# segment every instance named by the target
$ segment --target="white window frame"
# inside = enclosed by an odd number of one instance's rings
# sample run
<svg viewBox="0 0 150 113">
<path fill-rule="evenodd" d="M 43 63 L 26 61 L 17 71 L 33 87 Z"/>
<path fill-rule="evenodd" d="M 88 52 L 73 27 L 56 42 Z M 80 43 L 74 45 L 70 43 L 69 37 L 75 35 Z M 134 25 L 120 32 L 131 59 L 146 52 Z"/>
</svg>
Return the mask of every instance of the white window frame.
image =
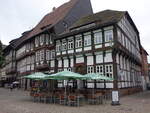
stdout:
<svg viewBox="0 0 150 113">
<path fill-rule="evenodd" d="M 53 49 L 50 53 L 50 54 L 51 57 L 49 58 L 54 59 L 55 57 L 55 51 Z"/>
<path fill-rule="evenodd" d="M 68 41 L 64 40 L 62 42 L 62 51 L 66 51 L 67 49 L 67 42 Z"/>
<path fill-rule="evenodd" d="M 87 66 L 87 73 L 94 73 L 94 66 Z"/>
<path fill-rule="evenodd" d="M 68 39 L 68 50 L 74 49 L 74 42 L 73 37 L 72 39 Z"/>
<path fill-rule="evenodd" d="M 98 32 L 94 32 L 94 44 L 102 44 L 102 32 L 100 31 Z"/>
<path fill-rule="evenodd" d="M 46 60 L 50 60 L 50 52 L 49 54 L 50 50 L 46 50 Z"/>
<path fill-rule="evenodd" d="M 40 45 L 43 45 L 44 44 L 44 40 L 45 36 L 43 33 L 41 36 L 40 34 Z"/>
<path fill-rule="evenodd" d="M 75 40 L 76 44 L 76 48 L 82 48 L 82 35 L 78 35 L 80 36 L 76 36 L 76 42 Z"/>
<path fill-rule="evenodd" d="M 91 33 L 89 34 L 84 34 L 84 46 L 91 46 L 91 42 L 92 44 L 91 39 Z"/>
<path fill-rule="evenodd" d="M 96 65 L 96 73 L 102 74 L 103 76 L 104 72 L 104 69 L 103 65 Z"/>
<path fill-rule="evenodd" d="M 40 42 L 39 37 L 38 35 L 36 38 L 35 36 L 35 47 L 38 47 Z"/>
<path fill-rule="evenodd" d="M 112 64 L 108 64 L 106 65 L 105 66 L 105 76 L 112 78 L 113 78 L 113 65 Z"/>
<path fill-rule="evenodd" d="M 60 41 L 57 41 L 56 44 L 56 52 L 60 52 L 61 50 L 61 45 Z"/>
<path fill-rule="evenodd" d="M 113 30 L 106 30 L 104 31 L 105 37 L 105 43 L 112 42 L 113 40 Z"/>
<path fill-rule="evenodd" d="M 40 53 L 40 61 L 44 61 L 45 55 L 44 54 L 44 50 L 41 50 Z"/>
</svg>

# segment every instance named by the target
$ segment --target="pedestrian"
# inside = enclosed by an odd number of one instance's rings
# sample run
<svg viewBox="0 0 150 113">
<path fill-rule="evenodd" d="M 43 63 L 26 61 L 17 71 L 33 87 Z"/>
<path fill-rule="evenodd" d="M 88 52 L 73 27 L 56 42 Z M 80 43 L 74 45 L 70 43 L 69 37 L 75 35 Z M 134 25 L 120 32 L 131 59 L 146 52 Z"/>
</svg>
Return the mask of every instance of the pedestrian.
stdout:
<svg viewBox="0 0 150 113">
<path fill-rule="evenodd" d="M 13 84 L 10 85 L 10 90 L 13 91 Z"/>
</svg>

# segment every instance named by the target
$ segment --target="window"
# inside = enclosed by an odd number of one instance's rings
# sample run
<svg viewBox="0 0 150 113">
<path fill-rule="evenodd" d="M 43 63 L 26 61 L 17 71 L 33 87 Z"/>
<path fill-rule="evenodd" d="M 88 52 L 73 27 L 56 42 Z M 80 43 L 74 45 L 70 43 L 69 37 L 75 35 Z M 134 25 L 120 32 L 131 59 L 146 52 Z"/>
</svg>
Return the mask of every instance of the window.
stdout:
<svg viewBox="0 0 150 113">
<path fill-rule="evenodd" d="M 94 66 L 87 66 L 87 73 L 94 73 Z"/>
<path fill-rule="evenodd" d="M 65 51 L 67 48 L 67 42 L 66 41 L 62 41 L 62 51 Z"/>
<path fill-rule="evenodd" d="M 67 68 L 67 70 L 71 72 L 72 70 L 72 68 Z"/>
<path fill-rule="evenodd" d="M 55 51 L 53 49 L 51 52 L 51 59 L 54 59 L 55 57 Z"/>
<path fill-rule="evenodd" d="M 46 51 L 46 60 L 50 60 L 50 53 L 49 52 L 51 51 L 47 50 Z"/>
<path fill-rule="evenodd" d="M 52 60 L 50 63 L 51 63 L 51 67 L 54 67 L 55 65 L 55 61 Z"/>
<path fill-rule="evenodd" d="M 35 47 L 38 47 L 39 45 L 39 37 L 35 37 Z"/>
<path fill-rule="evenodd" d="M 112 58 L 112 53 L 110 52 L 105 52 L 104 62 L 112 62 L 113 61 Z"/>
<path fill-rule="evenodd" d="M 117 30 L 118 40 L 121 44 L 122 41 L 121 40 L 121 32 L 118 28 Z"/>
<path fill-rule="evenodd" d="M 87 56 L 87 65 L 93 65 L 94 64 L 94 60 L 93 56 Z"/>
<path fill-rule="evenodd" d="M 99 63 L 103 63 L 103 54 L 102 53 L 97 55 L 96 56 L 96 63 L 98 64 Z"/>
<path fill-rule="evenodd" d="M 68 59 L 64 59 L 64 67 L 69 67 L 69 60 Z"/>
<path fill-rule="evenodd" d="M 84 46 L 90 46 L 91 44 L 91 34 L 85 35 L 84 33 Z"/>
<path fill-rule="evenodd" d="M 77 37 L 76 35 L 76 48 L 81 48 L 82 46 L 82 35 L 78 35 Z"/>
<path fill-rule="evenodd" d="M 49 43 L 52 44 L 53 43 L 52 40 L 52 36 L 50 34 L 49 39 Z"/>
<path fill-rule="evenodd" d="M 44 59 L 44 50 L 41 50 L 40 53 L 40 61 L 43 61 Z"/>
<path fill-rule="evenodd" d="M 83 63 L 84 61 L 84 57 L 77 57 L 76 59 L 76 63 Z"/>
<path fill-rule="evenodd" d="M 105 42 L 109 42 L 113 41 L 113 30 L 109 30 L 105 31 Z"/>
<path fill-rule="evenodd" d="M 29 52 L 30 48 L 30 43 L 27 43 L 26 46 L 26 52 Z"/>
<path fill-rule="evenodd" d="M 59 41 L 57 41 L 56 44 L 56 52 L 60 52 L 60 49 L 61 45 Z"/>
<path fill-rule="evenodd" d="M 58 60 L 58 67 L 62 67 L 62 60 Z"/>
<path fill-rule="evenodd" d="M 32 41 L 31 43 L 31 51 L 32 51 L 34 47 L 34 43 Z"/>
<path fill-rule="evenodd" d="M 51 35 L 47 34 L 45 35 L 46 41 L 46 45 L 51 44 L 52 44 L 52 39 Z"/>
<path fill-rule="evenodd" d="M 40 45 L 43 45 L 44 43 L 44 34 L 40 35 Z"/>
<path fill-rule="evenodd" d="M 73 67 L 74 65 L 74 59 L 72 57 L 70 60 L 70 67 Z"/>
<path fill-rule="evenodd" d="M 40 59 L 39 60 L 40 56 L 40 52 L 38 50 L 36 53 L 36 61 L 37 63 Z"/>
<path fill-rule="evenodd" d="M 31 56 L 31 64 L 34 64 L 35 60 L 34 62 L 34 56 Z"/>
<path fill-rule="evenodd" d="M 105 73 L 103 73 L 104 71 L 103 65 L 97 65 L 96 68 L 96 73 L 103 74 Z"/>
<path fill-rule="evenodd" d="M 94 44 L 101 44 L 102 42 L 102 32 L 95 32 L 94 35 Z"/>
<path fill-rule="evenodd" d="M 46 41 L 46 45 L 50 44 L 49 43 L 49 35 L 47 34 L 45 35 Z"/>
<path fill-rule="evenodd" d="M 107 77 L 109 77 L 113 78 L 113 68 L 112 64 L 108 65 L 105 65 L 105 73 Z"/>
<path fill-rule="evenodd" d="M 68 39 L 68 49 L 73 49 L 74 47 L 73 39 Z"/>
</svg>

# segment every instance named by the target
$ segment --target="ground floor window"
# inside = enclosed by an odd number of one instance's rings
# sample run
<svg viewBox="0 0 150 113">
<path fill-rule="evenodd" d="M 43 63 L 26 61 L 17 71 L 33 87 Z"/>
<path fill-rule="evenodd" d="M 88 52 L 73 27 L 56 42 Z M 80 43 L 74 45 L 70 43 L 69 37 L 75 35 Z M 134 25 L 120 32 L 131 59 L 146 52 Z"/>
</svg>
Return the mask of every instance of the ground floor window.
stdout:
<svg viewBox="0 0 150 113">
<path fill-rule="evenodd" d="M 96 73 L 103 74 L 104 74 L 104 70 L 103 65 L 97 65 L 96 68 Z"/>
<path fill-rule="evenodd" d="M 94 66 L 87 66 L 87 73 L 94 73 Z"/>
<path fill-rule="evenodd" d="M 111 64 L 107 65 L 105 65 L 105 74 L 108 78 L 109 77 L 113 78 L 113 65 Z"/>
</svg>

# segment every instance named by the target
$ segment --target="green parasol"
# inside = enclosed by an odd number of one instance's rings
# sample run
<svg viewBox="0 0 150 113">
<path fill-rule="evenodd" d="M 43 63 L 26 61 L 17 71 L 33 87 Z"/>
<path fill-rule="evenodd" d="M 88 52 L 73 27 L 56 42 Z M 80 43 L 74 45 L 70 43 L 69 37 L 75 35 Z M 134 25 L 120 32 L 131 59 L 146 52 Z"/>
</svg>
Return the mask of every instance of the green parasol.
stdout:
<svg viewBox="0 0 150 113">
<path fill-rule="evenodd" d="M 88 80 L 113 80 L 113 78 L 108 77 L 101 75 L 103 74 L 94 73 L 90 73 L 83 76 Z"/>
<path fill-rule="evenodd" d="M 36 80 L 47 80 L 47 78 L 45 77 L 49 76 L 45 74 L 40 72 L 36 72 L 38 73 L 29 74 L 31 75 L 24 76 L 24 78 Z"/>
<path fill-rule="evenodd" d="M 76 73 L 68 71 L 61 71 L 63 72 L 59 72 L 55 74 L 48 75 L 46 78 L 48 79 L 61 80 L 84 80 L 85 78 L 83 75 Z"/>
</svg>

